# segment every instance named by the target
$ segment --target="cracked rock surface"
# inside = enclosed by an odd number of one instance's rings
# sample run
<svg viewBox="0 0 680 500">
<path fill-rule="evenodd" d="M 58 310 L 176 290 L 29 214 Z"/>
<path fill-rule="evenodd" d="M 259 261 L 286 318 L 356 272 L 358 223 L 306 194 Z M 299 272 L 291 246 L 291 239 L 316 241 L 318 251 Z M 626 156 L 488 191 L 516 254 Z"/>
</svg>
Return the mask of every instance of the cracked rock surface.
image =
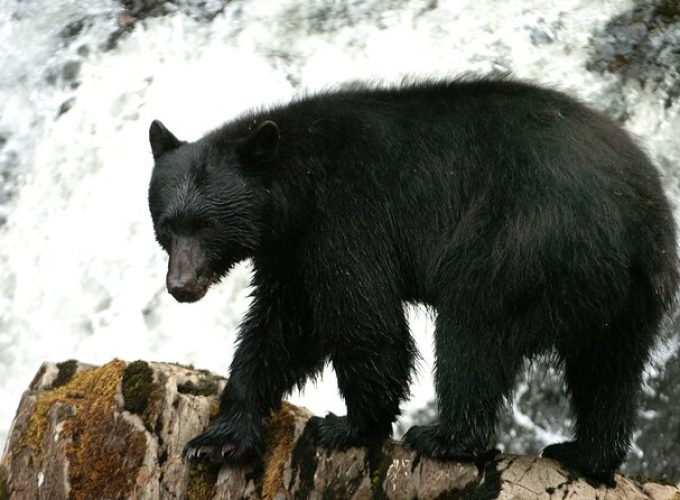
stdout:
<svg viewBox="0 0 680 500">
<path fill-rule="evenodd" d="M 546 458 L 501 454 L 478 467 L 472 464 L 422 459 L 393 441 L 372 449 L 353 449 L 343 452 L 330 452 L 317 448 L 304 428 L 311 413 L 286 403 L 267 422 L 267 447 L 261 462 L 239 468 L 186 463 L 180 454 L 186 441 L 205 428 L 217 409 L 217 397 L 226 380 L 205 371 L 173 364 L 138 361 L 131 363 L 115 360 L 98 368 L 73 361 L 58 364 L 44 363 L 21 400 L 0 467 L 0 500 L 46 498 L 55 499 L 128 498 L 151 499 L 207 499 L 366 498 L 411 499 L 458 498 L 543 499 L 572 498 L 680 500 L 680 488 L 617 476 L 617 488 L 594 487 Z"/>
</svg>

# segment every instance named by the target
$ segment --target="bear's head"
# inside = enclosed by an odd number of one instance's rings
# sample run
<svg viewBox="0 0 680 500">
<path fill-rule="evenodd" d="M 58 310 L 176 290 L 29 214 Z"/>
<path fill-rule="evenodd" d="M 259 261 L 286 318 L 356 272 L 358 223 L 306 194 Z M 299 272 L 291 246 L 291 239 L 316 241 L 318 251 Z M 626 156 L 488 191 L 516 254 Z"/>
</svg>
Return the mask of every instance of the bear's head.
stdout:
<svg viewBox="0 0 680 500">
<path fill-rule="evenodd" d="M 157 241 L 170 257 L 166 282 L 168 291 L 180 302 L 193 302 L 202 298 L 210 286 L 228 273 L 235 263 L 252 256 L 259 246 L 262 237 L 266 202 L 264 192 L 244 171 L 246 165 L 270 160 L 276 154 L 280 132 L 275 122 L 265 121 L 245 136 L 231 139 L 216 131 L 195 142 L 179 141 L 160 121 L 153 121 L 149 131 L 149 138 L 155 163 L 149 187 L 149 205 Z"/>
</svg>

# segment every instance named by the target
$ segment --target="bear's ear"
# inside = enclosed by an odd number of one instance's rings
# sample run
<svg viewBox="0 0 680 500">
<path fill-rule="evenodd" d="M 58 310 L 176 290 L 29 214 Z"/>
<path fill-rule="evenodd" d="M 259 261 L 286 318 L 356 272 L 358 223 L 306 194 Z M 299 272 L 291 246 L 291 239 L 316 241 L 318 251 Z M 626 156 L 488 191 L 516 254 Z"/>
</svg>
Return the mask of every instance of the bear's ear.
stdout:
<svg viewBox="0 0 680 500">
<path fill-rule="evenodd" d="M 149 131 L 149 138 L 153 156 L 155 160 L 164 153 L 180 146 L 183 143 L 178 139 L 158 120 L 154 120 L 151 124 Z"/>
<path fill-rule="evenodd" d="M 253 131 L 248 135 L 239 148 L 241 154 L 245 157 L 253 160 L 262 161 L 268 161 L 273 160 L 277 152 L 280 139 L 280 131 L 278 126 L 274 121 L 268 120 L 262 123 Z"/>
</svg>

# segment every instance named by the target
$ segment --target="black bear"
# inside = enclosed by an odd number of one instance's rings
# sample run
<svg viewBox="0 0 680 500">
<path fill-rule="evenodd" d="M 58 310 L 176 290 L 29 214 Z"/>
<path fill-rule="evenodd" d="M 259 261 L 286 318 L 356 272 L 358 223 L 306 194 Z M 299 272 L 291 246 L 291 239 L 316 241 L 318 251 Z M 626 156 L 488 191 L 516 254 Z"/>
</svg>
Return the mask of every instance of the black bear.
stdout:
<svg viewBox="0 0 680 500">
<path fill-rule="evenodd" d="M 678 280 L 674 220 L 656 169 L 628 135 L 610 120 L 560 92 L 508 79 L 464 79 L 413 83 L 394 87 L 358 86 L 303 96 L 288 104 L 248 113 L 193 142 L 180 141 L 157 120 L 150 127 L 150 143 L 155 162 L 149 190 L 149 203 L 157 240 L 169 255 L 167 289 L 180 302 L 198 301 L 238 260 L 253 259 L 253 303 L 240 328 L 239 340 L 216 422 L 186 446 L 186 456 L 235 463 L 257 458 L 262 446 L 262 422 L 292 388 L 315 376 L 327 361 L 333 365 L 348 414 L 314 419 L 310 424 L 319 445 L 335 449 L 373 444 L 387 437 L 408 391 L 416 352 L 403 312 L 403 302 L 424 303 L 436 311 L 436 385 L 439 419 L 436 425 L 410 428 L 403 442 L 428 457 L 474 461 L 493 445 L 496 415 L 527 358 L 547 353 L 563 368 L 575 419 L 574 440 L 549 446 L 542 453 L 609 485 L 629 446 L 641 387 L 641 377 L 664 316 L 674 302 Z"/>
</svg>

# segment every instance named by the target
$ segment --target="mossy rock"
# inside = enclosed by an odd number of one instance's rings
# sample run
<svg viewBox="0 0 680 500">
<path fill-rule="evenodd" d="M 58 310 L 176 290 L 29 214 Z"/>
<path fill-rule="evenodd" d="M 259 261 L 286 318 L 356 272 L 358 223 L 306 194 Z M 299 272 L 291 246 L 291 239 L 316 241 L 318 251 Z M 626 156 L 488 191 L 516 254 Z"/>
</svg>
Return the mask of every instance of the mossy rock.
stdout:
<svg viewBox="0 0 680 500">
<path fill-rule="evenodd" d="M 133 413 L 141 414 L 146 410 L 149 401 L 149 397 L 153 387 L 153 371 L 147 362 L 139 360 L 128 364 L 123 373 L 122 382 L 122 392 L 124 400 L 124 408 Z"/>
<path fill-rule="evenodd" d="M 63 386 L 70 382 L 77 370 L 78 366 L 78 361 L 72 359 L 63 362 L 57 363 L 58 373 L 56 377 L 52 383 L 52 388 L 55 388 Z"/>
<path fill-rule="evenodd" d="M 9 489 L 5 480 L 0 480 L 0 500 L 9 500 L 10 498 Z"/>
<path fill-rule="evenodd" d="M 219 391 L 219 387 L 217 381 L 214 379 L 203 379 L 197 384 L 189 380 L 176 386 L 179 393 L 205 397 L 217 395 Z"/>
<path fill-rule="evenodd" d="M 188 474 L 188 482 L 186 494 L 188 500 L 208 500 L 212 498 L 215 485 L 217 481 L 217 477 L 220 467 L 217 465 L 205 463 L 191 464 Z"/>
</svg>

